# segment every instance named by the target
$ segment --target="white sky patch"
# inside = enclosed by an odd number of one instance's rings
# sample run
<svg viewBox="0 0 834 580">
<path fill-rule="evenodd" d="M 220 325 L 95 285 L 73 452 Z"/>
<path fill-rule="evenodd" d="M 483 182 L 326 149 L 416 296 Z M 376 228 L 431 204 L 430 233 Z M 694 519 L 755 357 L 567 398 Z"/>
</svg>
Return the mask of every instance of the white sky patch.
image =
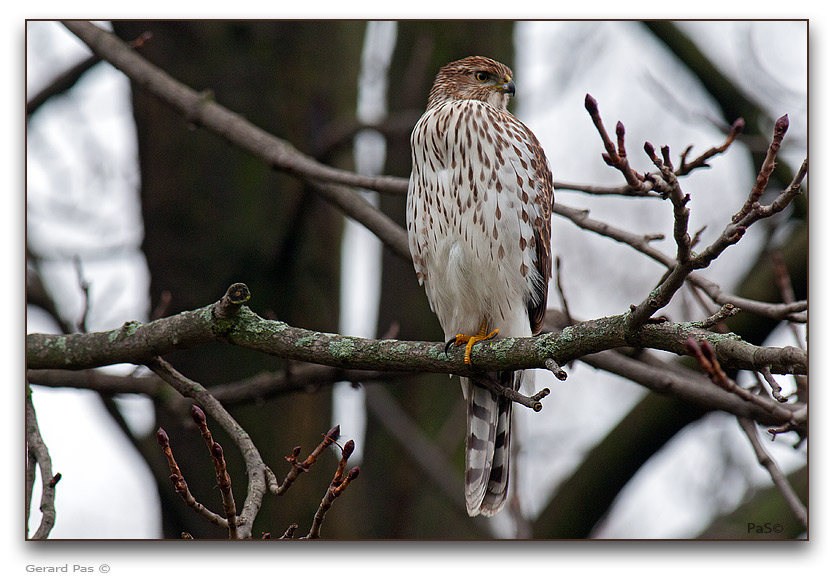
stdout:
<svg viewBox="0 0 834 580">
<path fill-rule="evenodd" d="M 128 79 L 104 62 L 89 70 L 69 93 L 50 99 L 27 126 L 27 235 L 30 248 L 43 258 L 39 265 L 43 281 L 63 318 L 74 323 L 82 319 L 85 303 L 75 259 L 80 258 L 80 276 L 89 285 L 90 307 L 86 322 L 88 331 L 114 329 L 128 320 L 147 320 L 149 277 L 146 261 L 139 247 L 143 234 L 139 196 L 138 158 Z M 57 516 L 50 538 L 155 538 L 161 535 L 161 517 L 155 483 L 146 465 L 109 416 L 95 393 L 78 390 L 33 387 L 33 399 L 43 437 L 50 451 L 54 471 L 63 473 L 56 500 Z M 59 24 L 47 22 L 28 22 L 27 66 L 27 93 L 30 98 L 60 73 L 90 55 L 88 48 Z M 143 396 L 116 397 L 130 428 L 141 437 L 154 427 L 153 404 Z M 28 308 L 27 332 L 60 332 L 49 317 L 37 308 Z M 39 509 L 40 481 L 35 484 L 29 530 L 37 530 L 41 516 Z M 106 372 L 130 373 L 132 365 L 117 365 Z M 91 510 L 89 506 L 118 505 L 119 509 Z"/>
<path fill-rule="evenodd" d="M 341 250 L 340 334 L 370 338 L 376 337 L 381 286 L 382 260 L 382 244 L 377 237 L 360 224 L 346 217 Z M 357 119 L 363 123 L 371 124 L 381 122 L 387 115 L 388 71 L 397 36 L 397 23 L 390 21 L 373 21 L 367 23 L 358 83 Z M 341 424 L 341 433 L 344 439 L 353 439 L 357 445 L 350 461 L 360 464 L 363 456 L 366 423 L 365 390 L 353 388 L 349 383 L 337 383 L 333 389 L 333 424 Z M 379 175 L 383 170 L 386 157 L 385 137 L 375 130 L 365 129 L 358 133 L 354 141 L 354 154 L 357 173 L 368 175 Z M 361 194 L 370 204 L 378 205 L 378 192 L 362 190 Z"/>
</svg>

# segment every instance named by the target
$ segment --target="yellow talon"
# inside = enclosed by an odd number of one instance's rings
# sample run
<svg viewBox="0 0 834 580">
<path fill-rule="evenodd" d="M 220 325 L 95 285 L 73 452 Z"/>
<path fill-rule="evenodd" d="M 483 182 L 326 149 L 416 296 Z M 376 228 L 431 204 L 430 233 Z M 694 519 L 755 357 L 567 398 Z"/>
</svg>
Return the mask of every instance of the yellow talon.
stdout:
<svg viewBox="0 0 834 580">
<path fill-rule="evenodd" d="M 486 335 L 486 322 L 484 322 L 476 335 L 457 334 L 455 338 L 449 343 L 458 346 L 466 343 L 464 361 L 466 365 L 471 365 L 471 350 L 475 343 L 490 339 L 497 335 L 500 330 L 496 329 Z"/>
</svg>

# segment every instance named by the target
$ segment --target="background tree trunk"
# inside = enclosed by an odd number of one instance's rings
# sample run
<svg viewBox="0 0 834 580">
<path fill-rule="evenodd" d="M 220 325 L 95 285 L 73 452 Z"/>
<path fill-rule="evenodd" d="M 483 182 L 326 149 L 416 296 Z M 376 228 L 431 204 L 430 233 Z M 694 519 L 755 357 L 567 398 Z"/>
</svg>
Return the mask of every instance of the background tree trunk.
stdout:
<svg viewBox="0 0 834 580">
<path fill-rule="evenodd" d="M 465 414 L 457 377 L 422 375 L 404 378 L 389 393 L 408 415 L 436 444 L 459 482 L 456 496 L 450 497 L 418 466 L 407 450 L 391 436 L 370 411 L 367 434 L 367 460 L 363 466 L 363 491 L 374 501 L 367 503 L 370 538 L 460 538 L 485 537 L 484 527 L 467 516 L 463 504 L 463 450 Z M 424 111 L 434 76 L 443 65 L 466 56 L 484 55 L 513 66 L 513 23 L 506 21 L 439 22 L 435 21 L 403 21 L 398 24 L 398 39 L 390 70 L 391 85 L 389 100 L 391 112 L 415 110 Z M 383 279 L 385 285 L 380 304 L 379 329 L 382 334 L 394 323 L 399 325 L 399 339 L 442 340 L 443 334 L 435 315 L 430 311 L 424 289 L 418 283 L 411 264 L 386 251 L 383 258 Z M 388 141 L 386 175 L 409 176 L 411 169 L 409 134 L 399 139 Z M 380 209 L 405 228 L 405 196 L 382 196 Z"/>
<path fill-rule="evenodd" d="M 145 234 L 143 248 L 152 274 L 151 299 L 155 305 L 165 290 L 173 294 L 169 314 L 216 301 L 232 282 L 245 282 L 252 292 L 251 308 L 298 326 L 332 332 L 338 329 L 339 250 L 342 215 L 292 177 L 269 170 L 264 164 L 206 132 L 185 130 L 186 121 L 134 86 L 134 113 L 137 123 L 142 185 L 141 194 Z M 364 27 L 363 22 L 116 22 L 113 29 L 124 39 L 132 39 L 149 30 L 153 36 L 142 54 L 179 80 L 199 90 L 268 131 L 286 139 L 304 151 L 315 151 L 331 122 L 355 116 L 356 80 Z M 298 444 L 305 458 L 331 426 L 330 390 L 289 395 L 262 404 L 232 409 L 236 417 L 259 445 L 265 460 L 281 479 L 285 473 L 285 456 Z M 295 485 L 286 497 L 267 497 L 254 531 L 281 535 L 290 523 L 308 526 L 331 477 L 336 460 L 330 453 Z M 167 358 L 179 371 L 207 386 L 281 368 L 284 362 L 242 350 L 232 353 L 223 347 L 190 350 Z M 161 405 L 156 406 L 157 420 L 171 435 L 172 445 L 196 498 L 221 511 L 210 461 L 197 432 Z M 165 537 L 176 537 L 185 530 L 197 537 L 224 537 L 224 532 L 205 523 L 174 495 L 156 441 L 146 441 L 147 454 L 161 479 Z M 235 453 L 227 453 L 237 498 L 246 496 L 243 463 Z M 326 162 L 350 168 L 348 155 Z M 218 428 L 215 434 L 223 445 L 226 439 Z M 328 534 L 341 535 L 331 525 Z"/>
</svg>

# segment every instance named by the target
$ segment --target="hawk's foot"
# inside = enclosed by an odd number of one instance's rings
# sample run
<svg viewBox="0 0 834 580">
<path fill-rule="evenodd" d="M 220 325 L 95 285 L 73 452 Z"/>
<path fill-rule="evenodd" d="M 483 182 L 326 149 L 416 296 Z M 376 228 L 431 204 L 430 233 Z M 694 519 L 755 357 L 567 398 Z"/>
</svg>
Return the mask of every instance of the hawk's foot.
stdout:
<svg viewBox="0 0 834 580">
<path fill-rule="evenodd" d="M 473 346 L 478 342 L 491 339 L 498 334 L 499 330 L 497 328 L 488 334 L 486 334 L 486 323 L 483 323 L 476 335 L 472 335 L 458 334 L 452 339 L 446 343 L 446 352 L 448 353 L 449 346 L 453 345 L 458 346 L 464 344 L 466 345 L 465 352 L 464 361 L 466 365 L 471 365 L 471 351 Z"/>
</svg>

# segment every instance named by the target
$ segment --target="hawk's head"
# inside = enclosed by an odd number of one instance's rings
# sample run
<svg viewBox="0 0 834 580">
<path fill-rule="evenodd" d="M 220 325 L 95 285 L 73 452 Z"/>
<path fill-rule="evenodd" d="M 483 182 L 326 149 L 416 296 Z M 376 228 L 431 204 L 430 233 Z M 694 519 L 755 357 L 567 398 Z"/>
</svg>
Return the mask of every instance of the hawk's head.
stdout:
<svg viewBox="0 0 834 580">
<path fill-rule="evenodd" d="M 441 68 L 437 75 L 429 96 L 429 108 L 445 102 L 456 100 L 478 100 L 486 102 L 501 110 L 506 110 L 509 96 L 514 94 L 515 86 L 512 80 L 512 72 L 507 66 L 488 58 L 475 56 L 465 58 L 451 63 Z"/>
</svg>

